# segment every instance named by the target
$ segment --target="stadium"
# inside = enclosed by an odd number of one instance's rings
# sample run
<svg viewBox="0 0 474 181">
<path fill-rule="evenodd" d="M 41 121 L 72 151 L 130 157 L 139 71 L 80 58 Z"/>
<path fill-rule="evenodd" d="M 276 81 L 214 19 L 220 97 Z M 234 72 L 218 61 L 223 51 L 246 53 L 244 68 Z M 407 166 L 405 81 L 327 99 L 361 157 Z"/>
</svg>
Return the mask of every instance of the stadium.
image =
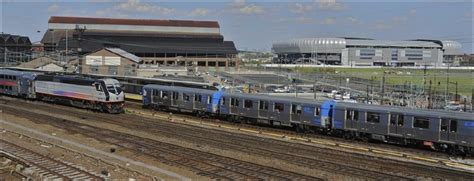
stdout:
<svg viewBox="0 0 474 181">
<path fill-rule="evenodd" d="M 451 62 L 457 58 L 462 56 L 460 43 L 454 41 L 444 40 L 428 40 L 422 39 L 403 41 L 381 40 L 377 40 L 365 38 L 350 38 L 345 37 L 341 38 L 316 38 L 296 39 L 283 42 L 273 43 L 272 50 L 278 56 L 272 60 L 276 63 L 298 64 L 303 63 L 353 66 L 441 66 L 447 62 Z"/>
</svg>

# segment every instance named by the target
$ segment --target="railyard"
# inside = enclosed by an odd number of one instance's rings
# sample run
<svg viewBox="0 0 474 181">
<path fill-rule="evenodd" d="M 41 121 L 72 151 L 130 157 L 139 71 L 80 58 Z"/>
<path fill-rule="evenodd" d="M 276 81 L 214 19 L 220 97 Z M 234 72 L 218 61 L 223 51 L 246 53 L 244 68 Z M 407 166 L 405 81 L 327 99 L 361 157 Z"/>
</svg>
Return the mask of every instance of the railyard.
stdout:
<svg viewBox="0 0 474 181">
<path fill-rule="evenodd" d="M 166 112 L 148 111 L 137 109 L 137 103 L 128 102 L 127 114 L 113 115 L 93 112 L 59 105 L 55 105 L 39 102 L 29 102 L 9 97 L 1 97 L 2 119 L 13 120 L 9 122 L 38 130 L 42 127 L 47 127 L 45 134 L 67 140 L 72 136 L 76 142 L 80 142 L 101 151 L 120 156 L 132 158 L 137 161 L 171 170 L 173 174 L 166 172 L 142 172 L 144 169 L 130 163 L 115 163 L 103 158 L 95 158 L 116 168 L 111 169 L 99 164 L 96 168 L 103 178 L 112 178 L 121 179 L 125 178 L 122 171 L 116 172 L 123 169 L 135 174 L 134 179 L 141 178 L 169 178 L 180 179 L 184 177 L 194 179 L 204 178 L 215 179 L 262 179 L 293 180 L 297 179 L 310 180 L 334 180 L 354 178 L 374 180 L 384 178 L 397 180 L 412 179 L 447 179 L 452 178 L 467 179 L 472 178 L 472 166 L 459 163 L 455 166 L 441 162 L 432 162 L 421 159 L 417 160 L 409 157 L 435 158 L 449 160 L 447 155 L 425 151 L 401 149 L 411 155 L 404 160 L 387 156 L 383 160 L 379 155 L 350 151 L 342 148 L 360 148 L 363 144 L 355 142 L 326 138 L 326 142 L 332 142 L 336 145 L 345 145 L 340 147 L 318 144 L 321 138 L 312 137 L 310 144 L 290 139 L 291 135 L 278 138 L 264 135 L 267 131 L 235 124 L 212 127 L 208 125 L 217 122 L 207 119 L 198 119 L 185 115 L 170 115 Z M 386 151 L 400 151 L 399 147 L 371 145 L 372 150 L 382 149 Z M 204 125 L 192 125 L 192 121 L 205 122 Z M 236 125 L 239 130 L 225 129 Z M 13 134 L 5 127 L 4 133 Z M 37 139 L 49 140 L 46 138 L 33 137 Z M 273 134 L 283 134 L 277 132 L 273 129 Z M 44 143 L 51 146 L 55 143 Z M 303 138 L 297 134 L 292 136 Z M 238 132 L 242 130 L 249 132 Z"/>
<path fill-rule="evenodd" d="M 472 51 L 472 1 L 438 2 L 433 1 L 401 2 L 366 2 L 339 0 L 286 1 L 237 0 L 209 2 L 205 1 L 181 2 L 148 0 L 12 1 L 0 1 L 0 157 L 0 180 L 52 181 L 75 180 L 151 180 L 449 180 L 474 180 L 474 55 Z"/>
</svg>

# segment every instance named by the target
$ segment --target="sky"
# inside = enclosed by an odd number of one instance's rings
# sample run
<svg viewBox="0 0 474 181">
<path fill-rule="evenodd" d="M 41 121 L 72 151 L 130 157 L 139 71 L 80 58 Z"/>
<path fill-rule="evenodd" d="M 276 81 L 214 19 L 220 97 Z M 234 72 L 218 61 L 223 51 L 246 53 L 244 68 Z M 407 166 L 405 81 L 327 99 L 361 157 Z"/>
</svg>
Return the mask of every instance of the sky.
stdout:
<svg viewBox="0 0 474 181">
<path fill-rule="evenodd" d="M 361 37 L 386 40 L 434 39 L 459 41 L 462 45 L 463 53 L 473 53 L 473 4 L 471 0 L 350 0 L 343 1 L 329 0 L 304 0 L 298 1 L 272 0 L 249 1 L 241 0 L 225 1 L 209 0 L 205 1 L 189 0 L 87 0 L 0 0 L 0 30 L 5 33 L 29 36 L 33 43 L 39 41 L 48 27 L 47 23 L 49 16 L 80 16 L 117 18 L 205 20 L 218 21 L 225 39 L 233 41 L 239 50 L 260 51 L 269 51 L 273 42 L 282 41 L 297 38 L 340 37 Z"/>
</svg>

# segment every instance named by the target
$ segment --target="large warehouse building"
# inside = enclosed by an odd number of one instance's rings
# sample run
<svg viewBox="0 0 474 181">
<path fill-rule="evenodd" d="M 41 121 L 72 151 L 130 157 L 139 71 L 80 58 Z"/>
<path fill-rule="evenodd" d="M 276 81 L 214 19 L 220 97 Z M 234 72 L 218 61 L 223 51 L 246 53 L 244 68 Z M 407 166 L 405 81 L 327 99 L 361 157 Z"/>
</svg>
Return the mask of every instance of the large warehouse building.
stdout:
<svg viewBox="0 0 474 181">
<path fill-rule="evenodd" d="M 129 19 L 92 18 L 88 17 L 65 17 L 51 16 L 48 22 L 48 28 L 42 40 L 46 51 L 53 52 L 63 52 L 85 54 L 97 51 L 103 48 L 119 48 L 135 55 L 139 57 L 143 60 L 142 64 L 173 64 L 224 67 L 234 66 L 238 61 L 236 48 L 232 41 L 224 41 L 224 37 L 220 33 L 220 27 L 217 21 L 196 21 L 174 20 Z"/>
<path fill-rule="evenodd" d="M 297 39 L 284 42 L 274 43 L 272 48 L 274 52 L 278 56 L 274 61 L 277 63 L 303 63 L 324 64 L 354 66 L 439 66 L 446 62 L 450 62 L 462 54 L 460 50 L 461 44 L 454 41 L 426 40 L 395 41 L 381 40 L 377 40 L 362 38 L 309 38 L 305 39 Z"/>
</svg>

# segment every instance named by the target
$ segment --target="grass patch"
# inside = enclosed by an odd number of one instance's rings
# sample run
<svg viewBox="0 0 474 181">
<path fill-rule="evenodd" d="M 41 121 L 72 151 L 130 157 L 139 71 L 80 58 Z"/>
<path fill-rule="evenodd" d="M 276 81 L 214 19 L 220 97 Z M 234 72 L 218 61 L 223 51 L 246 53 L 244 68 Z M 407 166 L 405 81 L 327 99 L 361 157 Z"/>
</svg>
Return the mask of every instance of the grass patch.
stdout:
<svg viewBox="0 0 474 181">
<path fill-rule="evenodd" d="M 448 76 L 448 73 L 446 69 L 428 70 L 423 70 L 423 68 L 417 69 L 389 68 L 336 68 L 330 67 L 326 68 L 322 67 L 312 68 L 306 67 L 293 68 L 292 71 L 303 73 L 319 73 L 334 74 L 338 77 L 340 73 L 344 77 L 356 77 L 370 80 L 381 81 L 381 80 L 385 72 L 385 78 L 386 84 L 397 85 L 410 84 L 418 86 L 423 86 L 423 83 L 427 89 L 431 80 L 433 90 L 443 93 L 446 88 Z M 455 83 L 458 82 L 458 94 L 465 96 L 471 96 L 474 85 L 474 73 L 470 70 L 455 70 L 449 69 L 449 81 L 448 88 L 450 93 L 455 93 Z"/>
</svg>

